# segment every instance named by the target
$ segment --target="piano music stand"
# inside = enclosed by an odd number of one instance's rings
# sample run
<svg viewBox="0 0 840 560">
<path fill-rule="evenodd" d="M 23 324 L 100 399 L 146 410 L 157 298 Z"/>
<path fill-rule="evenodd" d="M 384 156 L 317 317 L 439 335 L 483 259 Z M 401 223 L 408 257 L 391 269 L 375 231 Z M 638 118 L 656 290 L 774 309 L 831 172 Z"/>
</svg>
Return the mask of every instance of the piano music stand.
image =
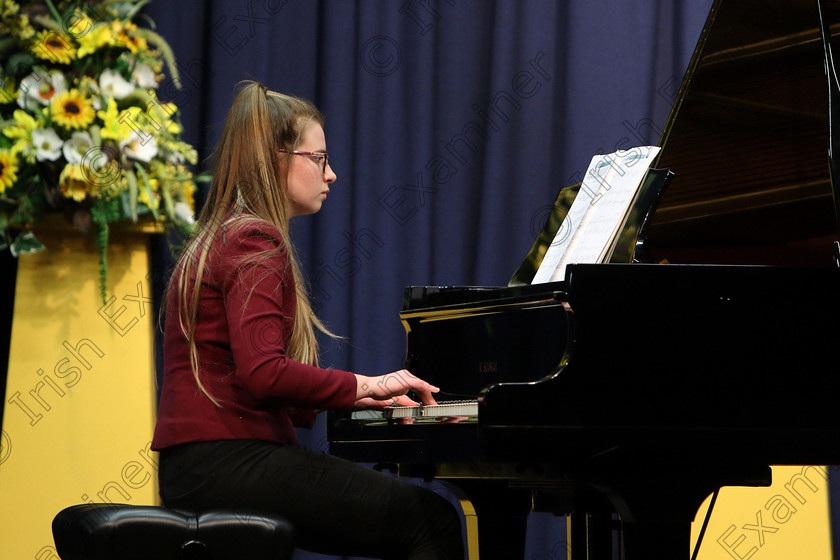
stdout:
<svg viewBox="0 0 840 560">
<path fill-rule="evenodd" d="M 619 235 L 614 249 L 607 262 L 622 263 L 641 262 L 647 259 L 645 248 L 645 237 L 648 225 L 655 212 L 658 202 L 674 175 L 670 169 L 650 169 L 641 186 Z M 530 285 L 548 248 L 553 241 L 576 197 L 581 183 L 561 189 L 558 194 L 544 225 L 530 251 L 509 281 L 508 286 Z"/>
</svg>

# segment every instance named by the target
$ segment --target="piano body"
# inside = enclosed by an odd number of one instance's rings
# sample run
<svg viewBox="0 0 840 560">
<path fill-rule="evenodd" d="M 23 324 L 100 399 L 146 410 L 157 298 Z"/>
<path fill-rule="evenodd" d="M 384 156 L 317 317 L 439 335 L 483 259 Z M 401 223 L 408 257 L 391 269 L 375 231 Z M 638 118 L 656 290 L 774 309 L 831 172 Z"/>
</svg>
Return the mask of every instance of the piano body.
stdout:
<svg viewBox="0 0 840 560">
<path fill-rule="evenodd" d="M 826 2 L 819 11 L 815 0 L 716 0 L 661 138 L 658 166 L 675 172 L 646 228 L 644 251 L 635 251 L 634 263 L 570 264 L 564 281 L 529 286 L 527 264 L 509 288 L 407 287 L 401 318 L 407 330 L 407 369 L 450 392 L 476 401 L 475 410 L 451 421 L 420 418 L 409 424 L 332 413 L 327 423 L 331 452 L 354 460 L 396 466 L 402 475 L 448 480 L 469 498 L 477 512 L 480 559 L 523 558 L 525 518 L 531 509 L 572 515 L 570 558 L 611 558 L 617 546 L 623 558 L 688 559 L 690 523 L 702 500 L 722 485 L 769 485 L 771 464 L 840 464 L 840 417 L 835 412 L 840 386 L 835 348 L 840 332 L 840 273 L 831 250 L 838 237 L 836 201 L 829 170 L 829 117 L 819 13 L 840 33 L 840 3 Z"/>
</svg>

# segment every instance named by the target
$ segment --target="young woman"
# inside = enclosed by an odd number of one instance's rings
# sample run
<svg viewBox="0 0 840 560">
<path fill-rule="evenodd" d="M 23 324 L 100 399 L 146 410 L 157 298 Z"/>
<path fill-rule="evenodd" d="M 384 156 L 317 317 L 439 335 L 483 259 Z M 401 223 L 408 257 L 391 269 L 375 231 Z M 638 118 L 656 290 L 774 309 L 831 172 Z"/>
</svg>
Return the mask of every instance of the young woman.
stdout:
<svg viewBox="0 0 840 560">
<path fill-rule="evenodd" d="M 463 554 L 459 516 L 448 502 L 427 490 L 377 472 L 297 445 L 295 426 L 311 427 L 317 409 L 381 408 L 393 404 L 413 404 L 405 393 L 412 390 L 424 404 L 433 404 L 436 388 L 403 370 L 372 378 L 318 366 L 315 328 L 330 334 L 312 312 L 289 235 L 289 218 L 319 211 L 336 177 L 329 164 L 321 114 L 305 100 L 272 92 L 257 83 L 246 83 L 234 101 L 217 148 L 214 179 L 195 231 L 175 268 L 166 297 L 164 345 L 165 371 L 153 448 L 160 451 L 160 493 L 165 506 L 182 509 L 243 508 L 275 512 L 294 523 L 298 548 L 329 554 L 410 559 L 462 559 Z"/>
</svg>

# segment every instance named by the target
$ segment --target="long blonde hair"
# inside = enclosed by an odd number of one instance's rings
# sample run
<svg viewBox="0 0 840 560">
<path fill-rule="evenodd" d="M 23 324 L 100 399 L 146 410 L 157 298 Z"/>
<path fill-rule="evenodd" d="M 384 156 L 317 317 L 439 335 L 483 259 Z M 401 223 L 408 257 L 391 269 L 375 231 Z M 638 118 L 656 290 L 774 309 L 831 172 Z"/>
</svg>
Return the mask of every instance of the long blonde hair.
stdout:
<svg viewBox="0 0 840 560">
<path fill-rule="evenodd" d="M 287 168 L 290 155 L 277 151 L 281 149 L 295 150 L 307 125 L 314 123 L 323 126 L 323 116 L 313 104 L 303 99 L 270 91 L 257 82 L 244 82 L 231 107 L 214 154 L 215 168 L 207 199 L 198 217 L 196 227 L 179 260 L 168 288 L 177 290 L 179 327 L 188 341 L 192 370 L 199 389 L 218 406 L 222 404 L 209 393 L 201 379 L 195 335 L 195 327 L 198 310 L 201 284 L 210 247 L 219 229 L 227 227 L 242 227 L 254 220 L 268 222 L 279 231 L 282 242 L 277 251 L 286 253 L 295 285 L 297 298 L 292 331 L 285 354 L 293 360 L 317 366 L 318 347 L 314 328 L 334 337 L 313 313 L 289 235 L 288 195 L 285 174 L 279 170 Z M 272 252 L 246 256 L 245 266 L 266 259 L 276 254 Z"/>
</svg>

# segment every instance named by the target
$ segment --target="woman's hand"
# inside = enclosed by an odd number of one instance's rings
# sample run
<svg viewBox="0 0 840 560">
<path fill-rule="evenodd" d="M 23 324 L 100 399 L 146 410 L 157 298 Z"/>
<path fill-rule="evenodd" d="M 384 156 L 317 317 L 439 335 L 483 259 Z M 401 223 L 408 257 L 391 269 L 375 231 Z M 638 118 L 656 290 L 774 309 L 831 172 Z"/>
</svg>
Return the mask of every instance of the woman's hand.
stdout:
<svg viewBox="0 0 840 560">
<path fill-rule="evenodd" d="M 408 406 L 415 406 L 419 404 L 405 396 L 409 391 L 415 392 L 423 405 L 432 405 L 437 404 L 431 393 L 440 392 L 438 388 L 416 377 L 408 371 L 403 369 L 377 377 L 371 377 L 356 375 L 357 386 L 356 395 L 356 402 L 357 406 L 366 404 L 371 405 L 365 408 L 382 408 L 393 405 Z"/>
</svg>

